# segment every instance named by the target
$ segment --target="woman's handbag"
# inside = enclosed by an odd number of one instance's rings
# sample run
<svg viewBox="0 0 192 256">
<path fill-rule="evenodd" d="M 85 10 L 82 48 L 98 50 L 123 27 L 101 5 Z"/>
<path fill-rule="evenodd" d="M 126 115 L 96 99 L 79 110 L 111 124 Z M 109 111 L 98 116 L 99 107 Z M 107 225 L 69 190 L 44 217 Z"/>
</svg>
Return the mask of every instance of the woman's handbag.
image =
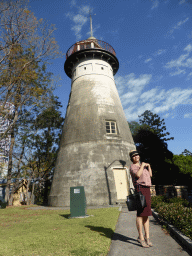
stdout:
<svg viewBox="0 0 192 256">
<path fill-rule="evenodd" d="M 142 191 L 137 192 L 136 190 L 134 191 L 131 187 L 130 191 L 130 195 L 126 197 L 128 198 L 127 199 L 126 203 L 129 211 L 134 211 L 145 207 L 146 206 L 146 202 L 145 197 L 141 192 Z"/>
</svg>

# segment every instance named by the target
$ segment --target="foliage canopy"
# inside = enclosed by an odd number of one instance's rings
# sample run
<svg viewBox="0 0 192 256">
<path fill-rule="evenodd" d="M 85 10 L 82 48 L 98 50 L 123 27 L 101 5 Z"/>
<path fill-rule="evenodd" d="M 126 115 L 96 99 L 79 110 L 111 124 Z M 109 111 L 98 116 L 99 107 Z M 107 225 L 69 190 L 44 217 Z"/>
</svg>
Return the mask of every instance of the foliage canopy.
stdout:
<svg viewBox="0 0 192 256">
<path fill-rule="evenodd" d="M 36 119 L 37 115 L 43 117 L 46 111 L 53 106 L 56 107 L 56 100 L 53 95 L 52 74 L 46 71 L 46 67 L 50 60 L 62 56 L 57 43 L 54 37 L 54 33 L 55 29 L 54 25 L 50 25 L 42 19 L 38 20 L 35 16 L 29 9 L 27 0 L 10 0 L 6 1 L 0 0 L 0 93 L 1 97 L 0 108 L 0 113 L 4 120 L 8 120 L 8 124 L 0 139 L 9 138 L 10 142 L 7 182 L 6 195 L 6 201 L 8 201 L 10 185 L 12 175 L 17 176 L 21 175 L 21 171 L 23 164 L 23 158 L 26 154 L 26 148 L 29 147 L 29 138 L 32 138 L 32 135 L 26 136 L 30 134 L 29 128 L 32 129 L 32 125 Z M 10 103 L 15 107 L 12 113 L 6 110 L 6 103 Z M 47 144 L 47 152 L 52 150 Z M 38 129 L 43 129 L 46 127 L 41 127 Z M 52 103 L 55 100 L 55 105 Z M 32 152 L 35 152 L 33 147 Z M 50 123 L 46 125 L 51 126 Z"/>
</svg>

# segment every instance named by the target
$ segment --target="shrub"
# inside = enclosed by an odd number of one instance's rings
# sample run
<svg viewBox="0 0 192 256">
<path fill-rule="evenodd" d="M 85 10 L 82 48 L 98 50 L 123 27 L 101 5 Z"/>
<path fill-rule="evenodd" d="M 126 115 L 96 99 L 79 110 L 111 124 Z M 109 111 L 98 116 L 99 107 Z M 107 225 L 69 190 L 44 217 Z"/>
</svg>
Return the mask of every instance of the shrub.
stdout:
<svg viewBox="0 0 192 256">
<path fill-rule="evenodd" d="M 192 239 L 192 208 L 185 207 L 180 203 L 169 203 L 171 204 L 165 203 L 161 203 L 157 205 L 155 210 L 159 213 L 160 217 L 161 217 L 165 220 L 166 220 L 177 228 L 183 233 L 191 239 Z"/>
<path fill-rule="evenodd" d="M 192 209 L 192 202 L 191 204 L 188 200 L 180 198 L 180 197 L 167 198 L 166 196 L 158 195 L 159 196 L 155 196 L 151 197 L 151 207 L 153 208 L 157 207 L 155 206 L 161 202 L 164 202 L 169 204 L 172 203 L 179 203 L 183 205 L 185 207 L 191 207 Z"/>
<path fill-rule="evenodd" d="M 151 207 L 154 208 L 156 207 L 156 205 L 162 202 L 163 202 L 164 198 L 164 196 L 159 195 L 157 196 L 152 196 L 151 199 Z"/>
<path fill-rule="evenodd" d="M 168 199 L 164 197 L 160 196 L 155 196 L 157 197 L 152 197 L 152 208 L 153 208 L 159 213 L 160 217 L 161 218 L 167 221 L 174 226 L 191 239 L 192 239 L 192 208 L 188 201 L 180 198 L 176 198 Z"/>
<path fill-rule="evenodd" d="M 164 200 L 163 201 L 167 203 L 179 203 L 183 205 L 185 207 L 191 207 L 191 203 L 185 199 L 183 199 L 179 197 L 174 197 L 172 198 L 164 198 Z"/>
</svg>

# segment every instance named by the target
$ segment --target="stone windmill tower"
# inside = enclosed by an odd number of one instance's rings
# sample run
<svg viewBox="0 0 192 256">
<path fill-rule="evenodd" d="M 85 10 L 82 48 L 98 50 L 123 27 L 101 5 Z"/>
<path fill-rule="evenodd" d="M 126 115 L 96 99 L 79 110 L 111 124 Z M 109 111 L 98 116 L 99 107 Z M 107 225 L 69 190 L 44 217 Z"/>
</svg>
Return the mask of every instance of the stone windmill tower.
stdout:
<svg viewBox="0 0 192 256">
<path fill-rule="evenodd" d="M 91 36 L 86 40 L 80 41 L 71 46 L 67 52 L 64 69 L 68 77 L 71 78 L 71 91 L 67 108 L 60 146 L 56 163 L 56 166 L 49 199 L 49 206 L 70 206 L 70 187 L 79 186 L 84 186 L 87 205 L 97 205 L 114 204 L 119 201 L 125 200 L 128 193 L 129 185 L 129 177 L 127 169 L 124 164 L 130 166 L 129 152 L 135 148 L 131 133 L 123 110 L 115 83 L 114 76 L 118 70 L 119 64 L 115 51 L 108 43 L 98 40 L 92 36 L 92 20 L 91 23 Z"/>
</svg>

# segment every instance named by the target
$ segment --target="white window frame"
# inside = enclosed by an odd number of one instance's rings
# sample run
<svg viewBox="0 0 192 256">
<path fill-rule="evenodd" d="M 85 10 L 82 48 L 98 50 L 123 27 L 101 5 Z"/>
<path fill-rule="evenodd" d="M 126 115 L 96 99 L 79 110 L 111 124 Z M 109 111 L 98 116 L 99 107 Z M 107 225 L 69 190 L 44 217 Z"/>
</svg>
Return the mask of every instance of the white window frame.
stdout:
<svg viewBox="0 0 192 256">
<path fill-rule="evenodd" d="M 106 134 L 110 134 L 117 135 L 117 126 L 116 121 L 109 120 L 105 120 L 105 122 Z M 113 128 L 112 130 L 112 123 L 116 124 L 115 125 L 115 132 L 112 132 Z M 107 132 L 107 123 L 109 123 L 109 126 L 108 124 L 110 131 L 111 132 Z"/>
</svg>

